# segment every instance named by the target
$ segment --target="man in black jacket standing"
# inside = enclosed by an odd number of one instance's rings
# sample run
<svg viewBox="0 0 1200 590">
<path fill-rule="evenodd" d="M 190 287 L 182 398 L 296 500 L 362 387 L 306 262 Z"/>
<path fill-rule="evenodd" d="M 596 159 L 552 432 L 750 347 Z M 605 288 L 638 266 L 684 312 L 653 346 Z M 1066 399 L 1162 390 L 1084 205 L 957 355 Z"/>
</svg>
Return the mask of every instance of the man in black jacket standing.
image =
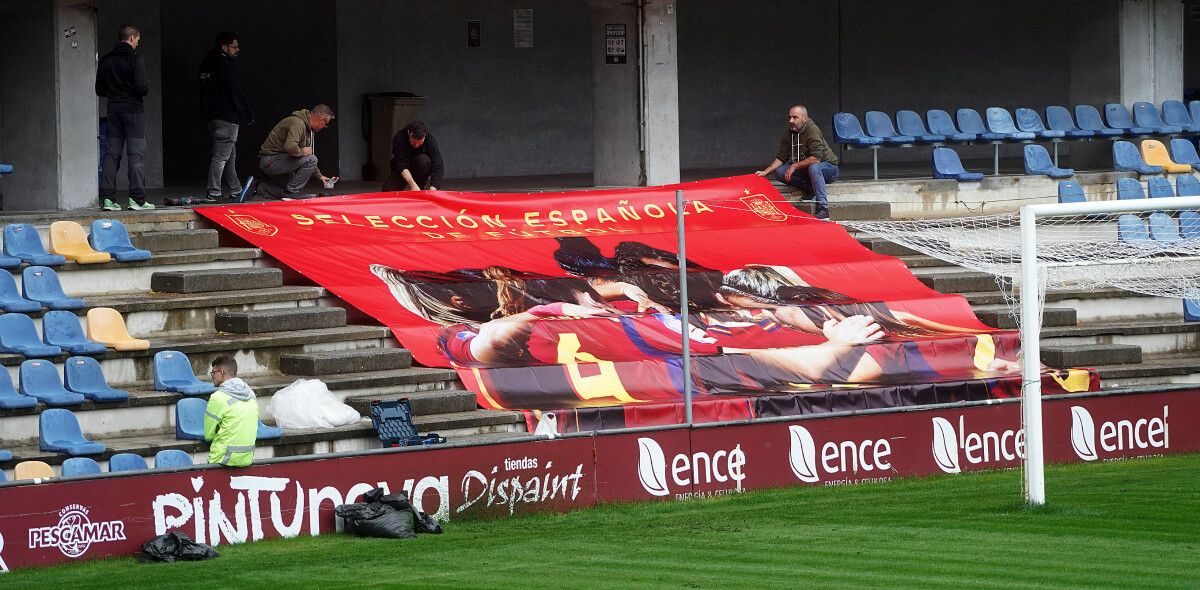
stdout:
<svg viewBox="0 0 1200 590">
<path fill-rule="evenodd" d="M 433 134 L 429 133 L 424 123 L 420 121 L 414 121 L 398 132 L 393 139 L 391 166 L 391 174 L 384 184 L 382 191 L 414 190 L 437 190 L 442 187 L 444 166 L 441 154 Z"/>
<path fill-rule="evenodd" d="M 112 50 L 101 58 L 98 64 L 95 86 L 96 94 L 107 99 L 107 144 L 100 190 L 100 198 L 103 210 L 121 210 L 115 199 L 116 178 L 124 150 L 128 149 L 127 169 L 129 190 L 128 206 L 132 209 L 153 209 L 154 205 L 145 202 L 143 163 L 146 149 L 146 125 L 143 99 L 149 92 L 144 60 L 135 50 L 140 40 L 140 30 L 131 25 L 121 25 L 118 34 L 118 41 Z"/>
<path fill-rule="evenodd" d="M 200 68 L 201 98 L 202 110 L 213 140 L 213 144 L 206 189 L 209 200 L 219 199 L 222 195 L 222 182 L 234 199 L 241 192 L 241 185 L 236 172 L 236 144 L 240 126 L 252 124 L 253 120 L 251 108 L 238 80 L 236 72 L 236 58 L 241 49 L 238 34 L 230 32 L 221 32 L 215 37 L 214 48 L 205 57 Z"/>
</svg>

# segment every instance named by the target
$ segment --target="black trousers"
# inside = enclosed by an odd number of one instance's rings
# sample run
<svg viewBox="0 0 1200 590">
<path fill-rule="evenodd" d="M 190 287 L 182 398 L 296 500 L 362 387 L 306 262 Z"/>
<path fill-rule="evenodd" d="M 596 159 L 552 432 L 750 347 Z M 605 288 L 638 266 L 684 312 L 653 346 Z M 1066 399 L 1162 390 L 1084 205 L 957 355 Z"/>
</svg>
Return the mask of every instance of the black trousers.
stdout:
<svg viewBox="0 0 1200 590">
<path fill-rule="evenodd" d="M 429 187 L 432 168 L 432 163 L 430 157 L 424 154 L 418 154 L 409 165 L 408 169 L 415 183 L 422 189 L 426 189 Z M 382 191 L 399 191 L 408 190 L 408 186 L 402 175 L 402 171 L 393 170 L 383 185 Z"/>
<path fill-rule="evenodd" d="M 106 153 L 101 156 L 105 159 L 99 193 L 101 201 L 114 198 L 116 193 L 117 174 L 126 148 L 128 152 L 127 168 L 129 196 L 138 203 L 145 204 L 144 185 L 144 161 L 146 149 L 146 131 L 145 113 L 112 113 L 108 117 Z"/>
</svg>

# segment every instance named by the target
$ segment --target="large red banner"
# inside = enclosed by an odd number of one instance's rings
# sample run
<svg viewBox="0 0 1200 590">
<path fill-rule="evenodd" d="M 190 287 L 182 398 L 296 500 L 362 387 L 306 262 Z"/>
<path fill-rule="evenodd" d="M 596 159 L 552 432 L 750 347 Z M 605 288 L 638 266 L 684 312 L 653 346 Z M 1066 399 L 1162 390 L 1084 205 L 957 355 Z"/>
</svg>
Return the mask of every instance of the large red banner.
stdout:
<svg viewBox="0 0 1200 590">
<path fill-rule="evenodd" d="M 889 399 L 937 382 L 943 391 L 982 388 L 995 398 L 1010 395 L 1019 384 L 1019 342 L 1015 332 L 992 330 L 978 321 L 963 297 L 935 292 L 916 279 L 899 259 L 869 251 L 837 224 L 818 220 L 795 209 L 764 179 L 753 175 L 659 187 L 533 194 L 383 193 L 197 210 L 387 325 L 423 365 L 455 367 L 484 408 L 546 409 L 616 408 L 617 412 L 570 417 L 582 424 L 606 420 L 624 425 L 655 424 L 676 413 L 687 380 L 713 417 L 756 416 L 754 396 L 785 393 L 840 392 L 868 387 Z M 1061 373 L 1045 377 L 1048 393 L 1096 388 L 1094 374 Z M 688 317 L 683 319 L 676 228 L 679 212 L 686 222 Z M 690 333 L 692 371 L 683 375 L 682 331 Z M 683 212 L 676 211 L 675 190 L 684 191 Z"/>
</svg>

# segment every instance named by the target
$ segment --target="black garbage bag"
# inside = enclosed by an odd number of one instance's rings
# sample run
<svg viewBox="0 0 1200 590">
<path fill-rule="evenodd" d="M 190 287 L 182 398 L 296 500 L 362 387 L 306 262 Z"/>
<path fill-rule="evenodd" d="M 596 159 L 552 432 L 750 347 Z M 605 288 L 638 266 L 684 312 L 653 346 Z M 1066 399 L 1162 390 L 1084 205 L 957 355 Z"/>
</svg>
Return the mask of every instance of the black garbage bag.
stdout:
<svg viewBox="0 0 1200 590">
<path fill-rule="evenodd" d="M 142 544 L 139 561 L 143 563 L 158 562 L 191 561 L 207 560 L 219 557 L 219 553 L 210 546 L 194 542 L 186 533 L 178 532 L 174 532 L 158 536 Z"/>
<path fill-rule="evenodd" d="M 364 494 L 364 501 L 368 503 L 379 502 L 392 507 L 400 511 L 410 511 L 413 518 L 413 527 L 416 533 L 426 533 L 441 534 L 443 531 L 438 521 L 427 514 L 415 508 L 411 503 L 405 492 L 401 491 L 392 494 L 384 495 L 382 488 L 376 488 Z"/>
<path fill-rule="evenodd" d="M 392 505 L 397 499 L 382 494 L 382 490 L 377 488 L 363 495 L 365 502 L 335 506 L 335 514 L 345 520 L 344 532 L 352 535 L 368 537 L 407 539 L 416 537 L 412 512 L 407 506 L 407 498 L 402 496 L 406 508 L 402 510 Z M 387 502 L 382 500 L 388 498 Z"/>
<path fill-rule="evenodd" d="M 444 531 L 436 519 L 412 506 L 411 511 L 414 521 L 414 528 L 417 533 L 425 533 L 440 534 Z"/>
</svg>

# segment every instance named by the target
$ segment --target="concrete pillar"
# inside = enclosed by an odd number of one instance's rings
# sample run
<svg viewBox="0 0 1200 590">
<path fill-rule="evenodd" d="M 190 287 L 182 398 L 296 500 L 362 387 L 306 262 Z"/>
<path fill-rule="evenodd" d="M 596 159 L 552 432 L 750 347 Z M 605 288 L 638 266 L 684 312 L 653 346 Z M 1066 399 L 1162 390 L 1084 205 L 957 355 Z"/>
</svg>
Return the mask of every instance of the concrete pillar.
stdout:
<svg viewBox="0 0 1200 590">
<path fill-rule="evenodd" d="M 638 9 L 623 0 L 589 0 L 593 111 L 593 183 L 597 186 L 634 186 L 643 184 L 641 132 L 639 112 L 639 76 Z M 608 53 L 609 39 L 618 40 L 619 25 L 624 27 L 625 54 L 623 61 L 614 55 L 610 60 Z"/>
<path fill-rule="evenodd" d="M 1120 0 L 1119 11 L 1120 81 L 1120 102 L 1128 106 L 1137 101 L 1149 101 L 1158 104 L 1167 99 L 1181 99 L 1183 89 L 1183 42 L 1184 4 L 1178 0 Z"/>
<path fill-rule="evenodd" d="M 643 162 L 647 186 L 679 182 L 680 176 L 678 82 L 678 48 L 676 0 L 648 0 L 643 3 L 642 50 L 642 86 L 644 141 Z"/>
<path fill-rule="evenodd" d="M 57 179 L 57 208 L 66 210 L 97 207 L 98 182 L 96 170 L 99 157 L 97 139 L 98 109 L 94 91 L 97 46 L 95 2 L 75 0 L 54 0 L 54 46 L 56 101 L 56 128 L 57 158 L 54 172 Z"/>
</svg>

